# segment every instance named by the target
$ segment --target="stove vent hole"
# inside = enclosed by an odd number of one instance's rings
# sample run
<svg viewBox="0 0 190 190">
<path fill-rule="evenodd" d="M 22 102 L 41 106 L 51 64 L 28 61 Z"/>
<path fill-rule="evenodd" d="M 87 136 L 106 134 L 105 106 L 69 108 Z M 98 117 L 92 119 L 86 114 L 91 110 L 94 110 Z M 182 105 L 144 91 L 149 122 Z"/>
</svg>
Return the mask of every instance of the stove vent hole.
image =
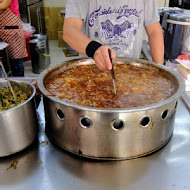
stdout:
<svg viewBox="0 0 190 190">
<path fill-rule="evenodd" d="M 166 117 L 168 116 L 168 110 L 165 110 L 162 114 L 162 118 L 163 120 L 167 118 Z"/>
<path fill-rule="evenodd" d="M 92 120 L 90 118 L 86 117 L 82 117 L 80 120 L 80 125 L 85 128 L 89 128 L 91 126 L 92 122 Z"/>
<path fill-rule="evenodd" d="M 122 120 L 116 119 L 118 120 L 114 120 L 112 123 L 112 126 L 114 130 L 121 130 L 124 126 L 124 122 Z"/>
<path fill-rule="evenodd" d="M 57 109 L 56 112 L 56 114 L 59 120 L 63 120 L 65 116 L 62 110 L 61 109 Z"/>
<path fill-rule="evenodd" d="M 144 128 L 148 127 L 148 126 L 150 122 L 150 118 L 147 116 L 146 116 L 142 118 L 140 122 L 140 125 Z"/>
</svg>

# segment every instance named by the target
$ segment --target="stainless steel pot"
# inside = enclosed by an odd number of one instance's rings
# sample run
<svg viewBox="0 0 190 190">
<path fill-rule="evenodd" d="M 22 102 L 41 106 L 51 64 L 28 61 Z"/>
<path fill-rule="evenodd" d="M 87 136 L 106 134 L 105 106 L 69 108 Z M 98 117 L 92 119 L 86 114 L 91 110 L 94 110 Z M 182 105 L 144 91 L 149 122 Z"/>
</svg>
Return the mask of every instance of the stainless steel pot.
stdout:
<svg viewBox="0 0 190 190">
<path fill-rule="evenodd" d="M 37 137 L 38 131 L 38 124 L 36 112 L 34 102 L 34 98 L 36 91 L 35 87 L 29 83 L 22 82 L 16 81 L 11 81 L 13 88 L 16 86 L 24 92 L 26 93 L 29 98 L 24 102 L 13 108 L 3 111 L 0 112 L 0 157 L 7 156 L 13 154 L 22 150 L 29 146 L 35 139 Z M 0 88 L 8 87 L 7 81 L 6 80 L 2 80 L 1 82 L 0 80 Z"/>
<path fill-rule="evenodd" d="M 176 89 L 176 93 L 171 97 L 164 101 L 146 106 L 123 109 L 103 109 L 70 104 L 55 97 L 49 96 L 47 91 L 44 86 L 44 81 L 65 70 L 72 68 L 73 65 L 81 65 L 94 64 L 93 59 L 80 59 L 63 63 L 58 66 L 50 67 L 40 74 L 37 82 L 40 89 L 44 95 L 45 116 L 46 122 L 46 131 L 50 139 L 59 146 L 75 154 L 82 156 L 96 159 L 115 160 L 129 159 L 149 154 L 164 146 L 170 139 L 172 135 L 175 116 L 178 100 L 184 90 L 184 83 L 180 76 L 174 71 L 162 65 L 140 60 L 126 59 L 117 59 L 116 62 L 136 65 L 136 66 L 155 70 L 164 73 L 166 77 L 174 82 Z"/>
<path fill-rule="evenodd" d="M 163 14 L 164 14 L 162 22 L 162 27 L 164 31 L 164 35 L 165 53 L 165 58 L 166 60 L 170 60 L 172 61 L 182 54 L 190 54 L 190 10 L 187 10 L 183 9 L 179 10 L 175 8 L 171 9 L 166 8 L 164 9 L 163 10 Z M 162 14 L 160 14 L 161 18 Z"/>
</svg>

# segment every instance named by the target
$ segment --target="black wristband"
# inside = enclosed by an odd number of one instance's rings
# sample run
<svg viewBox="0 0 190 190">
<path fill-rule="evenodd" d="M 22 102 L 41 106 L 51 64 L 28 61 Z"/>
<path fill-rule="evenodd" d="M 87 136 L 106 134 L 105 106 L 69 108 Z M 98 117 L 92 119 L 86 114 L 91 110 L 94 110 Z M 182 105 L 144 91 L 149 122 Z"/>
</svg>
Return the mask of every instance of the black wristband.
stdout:
<svg viewBox="0 0 190 190">
<path fill-rule="evenodd" d="M 94 56 L 94 54 L 99 47 L 103 45 L 96 41 L 92 41 L 87 45 L 86 50 L 86 52 L 87 56 L 93 58 Z"/>
</svg>

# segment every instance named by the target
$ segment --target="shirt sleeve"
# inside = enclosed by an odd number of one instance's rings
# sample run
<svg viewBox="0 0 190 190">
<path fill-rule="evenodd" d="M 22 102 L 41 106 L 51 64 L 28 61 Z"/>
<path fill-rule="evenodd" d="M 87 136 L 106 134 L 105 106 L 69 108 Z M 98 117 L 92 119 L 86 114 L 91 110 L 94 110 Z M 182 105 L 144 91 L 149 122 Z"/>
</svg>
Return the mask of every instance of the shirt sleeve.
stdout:
<svg viewBox="0 0 190 190">
<path fill-rule="evenodd" d="M 145 0 L 145 12 L 144 25 L 145 27 L 150 25 L 154 23 L 159 21 L 160 20 L 159 18 L 158 9 L 156 3 L 156 1 L 154 0 Z"/>
<path fill-rule="evenodd" d="M 74 18 L 83 19 L 85 21 L 87 17 L 88 1 L 89 0 L 67 0 L 66 9 L 65 19 L 66 18 L 72 18 L 70 17 Z"/>
</svg>

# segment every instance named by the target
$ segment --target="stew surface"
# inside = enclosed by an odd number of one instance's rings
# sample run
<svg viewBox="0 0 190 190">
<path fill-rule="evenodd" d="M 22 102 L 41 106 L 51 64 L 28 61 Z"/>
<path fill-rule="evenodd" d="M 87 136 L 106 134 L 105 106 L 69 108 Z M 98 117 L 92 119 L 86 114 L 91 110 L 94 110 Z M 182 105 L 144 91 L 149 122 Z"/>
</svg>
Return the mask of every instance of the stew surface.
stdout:
<svg viewBox="0 0 190 190">
<path fill-rule="evenodd" d="M 59 74 L 53 77 L 44 83 L 45 86 L 50 96 L 55 96 L 63 100 L 73 104 L 86 106 L 90 107 L 107 108 L 126 108 L 149 105 L 167 99 L 175 93 L 175 86 L 172 81 L 163 76 L 159 73 L 155 71 L 134 66 L 130 65 L 122 64 L 114 64 L 116 82 L 117 94 L 115 95 L 113 91 L 113 85 L 111 76 L 110 72 L 102 72 L 98 69 L 96 65 L 89 65 L 74 67 Z"/>
</svg>

